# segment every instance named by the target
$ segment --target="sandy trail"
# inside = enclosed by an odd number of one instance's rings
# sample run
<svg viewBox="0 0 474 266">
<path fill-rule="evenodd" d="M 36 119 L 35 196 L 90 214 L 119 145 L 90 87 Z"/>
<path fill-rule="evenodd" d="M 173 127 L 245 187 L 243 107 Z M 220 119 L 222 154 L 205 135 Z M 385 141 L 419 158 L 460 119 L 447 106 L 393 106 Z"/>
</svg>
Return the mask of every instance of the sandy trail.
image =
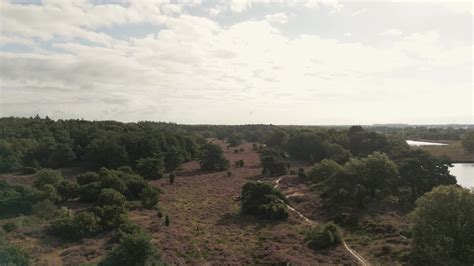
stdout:
<svg viewBox="0 0 474 266">
<path fill-rule="evenodd" d="M 347 245 L 347 244 L 343 239 L 342 243 L 344 247 L 361 265 L 365 266 L 369 266 L 370 264 L 369 262 L 358 253 Z M 312 225 L 318 224 L 315 221 L 310 219 L 297 210 L 291 206 L 287 204 L 286 205 L 289 209 L 295 213 L 308 223 Z M 278 188 L 280 182 L 283 177 L 283 175 L 276 180 L 274 182 L 274 188 Z"/>
</svg>

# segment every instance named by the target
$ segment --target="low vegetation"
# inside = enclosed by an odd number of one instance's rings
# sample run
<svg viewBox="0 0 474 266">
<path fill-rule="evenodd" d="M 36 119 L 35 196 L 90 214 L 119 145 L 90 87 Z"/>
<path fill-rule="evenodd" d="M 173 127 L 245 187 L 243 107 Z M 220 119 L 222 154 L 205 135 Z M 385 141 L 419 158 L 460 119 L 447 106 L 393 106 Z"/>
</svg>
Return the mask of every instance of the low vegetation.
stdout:
<svg viewBox="0 0 474 266">
<path fill-rule="evenodd" d="M 283 220 L 288 218 L 288 213 L 286 205 L 286 199 L 282 193 L 277 189 L 273 187 L 271 183 L 263 182 L 249 182 L 243 186 L 241 196 L 241 213 L 253 215 L 263 218 L 273 220 Z"/>
<path fill-rule="evenodd" d="M 318 250 L 338 245 L 342 243 L 342 236 L 338 227 L 333 223 L 328 223 L 326 224 L 319 224 L 315 226 L 305 234 L 304 243 L 309 247 L 313 249 Z"/>
</svg>

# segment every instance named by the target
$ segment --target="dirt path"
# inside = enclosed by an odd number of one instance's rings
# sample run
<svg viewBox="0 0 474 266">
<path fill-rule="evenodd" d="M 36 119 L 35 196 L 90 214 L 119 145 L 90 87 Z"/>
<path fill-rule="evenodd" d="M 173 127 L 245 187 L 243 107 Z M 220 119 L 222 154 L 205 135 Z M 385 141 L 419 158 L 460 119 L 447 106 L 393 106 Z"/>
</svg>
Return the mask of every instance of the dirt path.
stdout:
<svg viewBox="0 0 474 266">
<path fill-rule="evenodd" d="M 344 247 L 361 265 L 367 266 L 371 265 L 368 263 L 366 259 L 365 259 L 358 253 L 347 245 L 347 244 L 343 239 L 342 243 Z M 299 216 L 305 221 L 311 225 L 317 224 L 318 223 L 310 219 L 294 208 L 287 204 L 286 205 L 288 208 Z M 274 181 L 274 188 L 278 188 L 280 182 L 283 177 L 279 177 L 278 179 Z"/>
</svg>

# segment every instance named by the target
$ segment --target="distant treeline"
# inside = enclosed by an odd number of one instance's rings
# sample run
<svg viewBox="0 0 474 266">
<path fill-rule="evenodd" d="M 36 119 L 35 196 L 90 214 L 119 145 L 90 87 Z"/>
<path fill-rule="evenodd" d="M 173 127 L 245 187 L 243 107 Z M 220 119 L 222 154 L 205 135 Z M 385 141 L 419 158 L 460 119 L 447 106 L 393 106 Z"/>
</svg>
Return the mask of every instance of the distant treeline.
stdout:
<svg viewBox="0 0 474 266">
<path fill-rule="evenodd" d="M 198 154 L 200 145 L 207 143 L 205 139 L 198 134 L 190 132 L 175 124 L 149 122 L 125 123 L 109 121 L 61 120 L 55 121 L 48 118 L 37 117 L 33 118 L 0 118 L 0 172 L 14 171 L 30 167 L 35 168 L 47 167 L 56 168 L 74 165 L 79 165 L 86 168 L 97 169 L 101 167 L 116 168 L 123 166 L 131 166 L 134 170 L 140 158 L 158 158 L 162 160 L 166 171 L 171 171 L 178 167 L 181 163 L 195 159 Z"/>
</svg>

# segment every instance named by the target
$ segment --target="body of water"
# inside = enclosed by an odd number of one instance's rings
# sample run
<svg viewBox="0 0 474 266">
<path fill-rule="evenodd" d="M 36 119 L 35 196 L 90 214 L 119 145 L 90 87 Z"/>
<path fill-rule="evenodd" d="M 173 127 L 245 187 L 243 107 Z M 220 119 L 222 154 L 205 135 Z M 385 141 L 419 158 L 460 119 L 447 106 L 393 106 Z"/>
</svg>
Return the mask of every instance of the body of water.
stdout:
<svg viewBox="0 0 474 266">
<path fill-rule="evenodd" d="M 474 163 L 455 163 L 451 169 L 450 167 L 450 173 L 455 176 L 456 176 L 457 182 L 460 185 L 464 187 L 474 189 Z"/>
<path fill-rule="evenodd" d="M 406 140 L 407 144 L 410 146 L 439 146 L 448 145 L 443 143 L 430 142 L 418 141 L 410 140 Z"/>
</svg>

